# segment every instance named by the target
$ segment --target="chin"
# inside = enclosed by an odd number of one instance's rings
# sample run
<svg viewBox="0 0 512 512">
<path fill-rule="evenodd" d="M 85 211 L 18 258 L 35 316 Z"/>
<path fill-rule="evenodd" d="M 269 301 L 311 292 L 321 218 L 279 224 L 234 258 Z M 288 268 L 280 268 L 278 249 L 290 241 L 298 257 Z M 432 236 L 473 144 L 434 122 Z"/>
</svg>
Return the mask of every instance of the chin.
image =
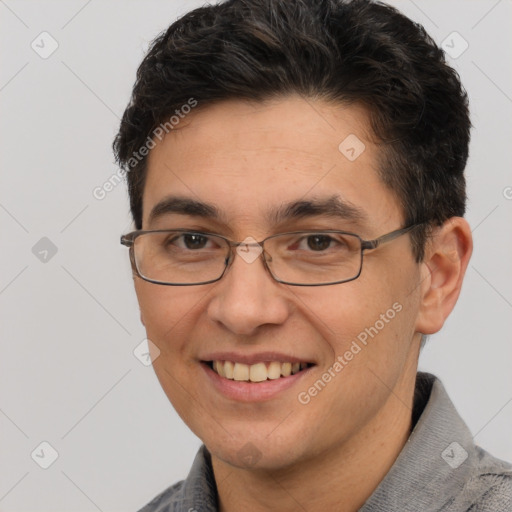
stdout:
<svg viewBox="0 0 512 512">
<path fill-rule="evenodd" d="M 264 470 L 269 471 L 282 470 L 292 466 L 305 457 L 306 446 L 303 432 L 292 432 L 283 430 L 280 434 L 276 432 L 272 433 L 272 429 L 265 429 L 261 432 L 241 428 L 238 433 L 230 431 L 232 436 L 224 436 L 214 437 L 210 434 L 202 438 L 205 445 L 212 456 L 227 464 L 241 469 Z"/>
</svg>

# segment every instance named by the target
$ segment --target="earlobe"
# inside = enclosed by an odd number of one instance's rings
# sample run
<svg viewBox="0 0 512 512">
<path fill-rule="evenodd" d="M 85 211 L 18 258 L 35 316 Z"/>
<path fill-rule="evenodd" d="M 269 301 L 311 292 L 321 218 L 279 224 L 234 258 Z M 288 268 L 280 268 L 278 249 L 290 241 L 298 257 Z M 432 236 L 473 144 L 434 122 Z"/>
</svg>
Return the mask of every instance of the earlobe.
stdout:
<svg viewBox="0 0 512 512">
<path fill-rule="evenodd" d="M 454 217 L 447 220 L 442 226 L 435 228 L 431 238 L 427 243 L 424 260 L 422 264 L 420 305 L 416 327 L 416 331 L 425 334 L 432 334 L 439 331 L 456 304 L 472 251 L 472 238 L 470 228 L 466 220 L 460 217 Z"/>
</svg>

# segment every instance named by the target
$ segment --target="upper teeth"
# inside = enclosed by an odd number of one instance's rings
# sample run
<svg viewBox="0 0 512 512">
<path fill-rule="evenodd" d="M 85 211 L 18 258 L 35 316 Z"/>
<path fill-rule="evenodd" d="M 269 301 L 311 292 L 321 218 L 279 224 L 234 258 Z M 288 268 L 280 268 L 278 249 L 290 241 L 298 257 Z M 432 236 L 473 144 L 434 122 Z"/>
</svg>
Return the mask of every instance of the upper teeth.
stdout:
<svg viewBox="0 0 512 512">
<path fill-rule="evenodd" d="M 290 362 L 283 362 L 273 361 L 269 363 L 259 362 L 255 364 L 249 365 L 241 363 L 229 361 L 213 361 L 213 370 L 221 376 L 231 380 L 241 381 L 260 382 L 270 379 L 272 380 L 282 377 L 286 377 L 296 373 L 302 369 L 307 367 L 308 363 Z"/>
</svg>

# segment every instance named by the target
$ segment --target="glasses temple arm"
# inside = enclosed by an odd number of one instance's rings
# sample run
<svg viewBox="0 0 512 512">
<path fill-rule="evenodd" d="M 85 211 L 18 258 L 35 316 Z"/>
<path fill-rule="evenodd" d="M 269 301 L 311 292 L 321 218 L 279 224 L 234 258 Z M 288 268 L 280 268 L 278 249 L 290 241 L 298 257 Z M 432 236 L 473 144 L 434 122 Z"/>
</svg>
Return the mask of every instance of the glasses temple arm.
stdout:
<svg viewBox="0 0 512 512">
<path fill-rule="evenodd" d="M 417 227 L 420 223 L 416 223 L 397 230 L 393 231 L 373 240 L 364 240 L 362 243 L 362 250 L 370 250 L 375 249 L 381 245 L 397 238 Z"/>
</svg>

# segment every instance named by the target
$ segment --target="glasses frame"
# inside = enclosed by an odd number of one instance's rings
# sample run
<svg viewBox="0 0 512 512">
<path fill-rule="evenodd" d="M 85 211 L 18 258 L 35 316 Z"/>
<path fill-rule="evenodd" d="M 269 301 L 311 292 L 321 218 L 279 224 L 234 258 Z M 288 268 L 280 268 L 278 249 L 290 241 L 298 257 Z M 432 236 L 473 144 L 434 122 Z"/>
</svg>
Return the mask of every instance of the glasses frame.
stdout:
<svg viewBox="0 0 512 512">
<path fill-rule="evenodd" d="M 341 230 L 304 230 L 287 232 L 275 234 L 268 237 L 259 242 L 248 243 L 243 241 L 239 242 L 233 241 L 226 237 L 215 233 L 185 229 L 136 230 L 121 236 L 120 243 L 129 248 L 130 259 L 133 270 L 137 276 L 146 281 L 155 284 L 167 286 L 194 286 L 208 284 L 219 281 L 225 275 L 226 271 L 234 260 L 234 250 L 242 245 L 260 246 L 263 249 L 261 254 L 264 266 L 267 271 L 276 282 L 292 286 L 327 286 L 349 282 L 357 279 L 361 274 L 363 266 L 363 256 L 365 251 L 374 250 L 386 243 L 390 242 L 407 233 L 423 223 L 415 223 L 392 231 L 372 240 L 366 240 L 354 233 Z M 332 233 L 354 236 L 359 239 L 361 248 L 360 253 L 360 257 L 359 270 L 356 276 L 347 279 L 325 283 L 308 283 L 304 284 L 285 281 L 280 279 L 273 274 L 267 262 L 268 257 L 264 248 L 264 243 L 270 239 L 285 235 L 301 234 L 302 233 L 306 234 L 323 233 L 327 234 Z M 134 247 L 136 238 L 144 234 L 153 233 L 161 233 L 163 232 L 173 232 L 212 236 L 222 239 L 227 243 L 230 249 L 230 253 L 226 259 L 224 269 L 218 278 L 202 282 L 194 283 L 171 283 L 154 280 L 146 277 L 140 273 L 135 260 Z"/>
</svg>

